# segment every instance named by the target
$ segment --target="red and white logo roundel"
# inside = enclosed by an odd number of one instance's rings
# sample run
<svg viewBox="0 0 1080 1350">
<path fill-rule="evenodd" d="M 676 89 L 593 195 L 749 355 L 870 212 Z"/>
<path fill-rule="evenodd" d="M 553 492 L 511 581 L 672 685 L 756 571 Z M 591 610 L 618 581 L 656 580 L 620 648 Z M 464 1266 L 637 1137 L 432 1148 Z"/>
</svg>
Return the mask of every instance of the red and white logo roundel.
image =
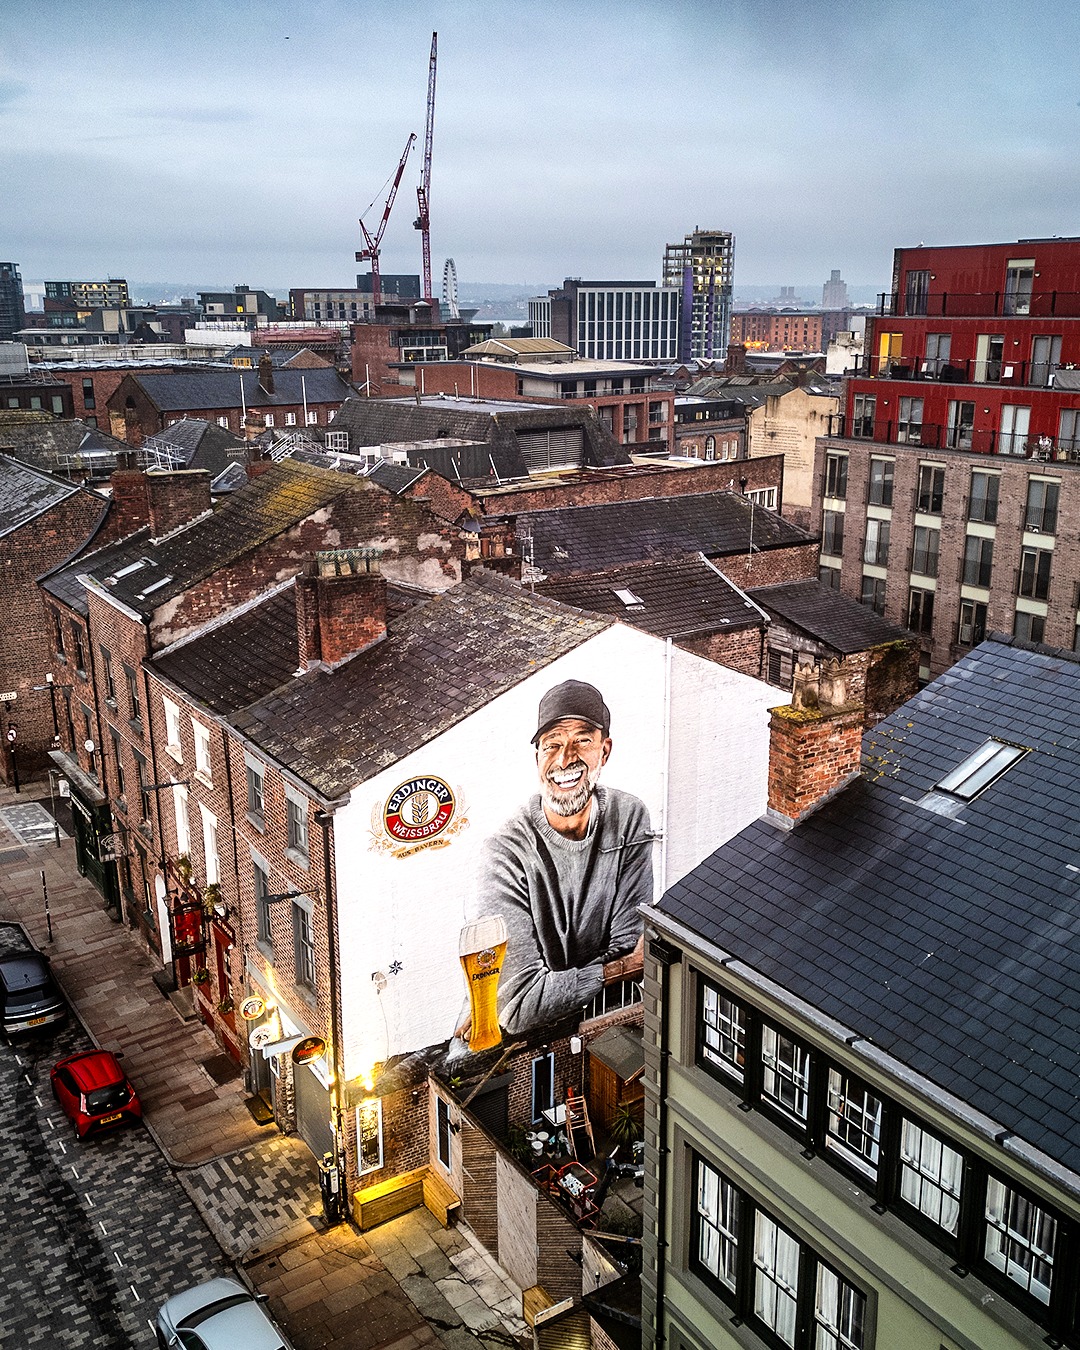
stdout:
<svg viewBox="0 0 1080 1350">
<path fill-rule="evenodd" d="M 454 792 L 443 779 L 428 776 L 412 779 L 400 785 L 385 802 L 383 817 L 384 828 L 391 838 L 402 843 L 409 843 L 429 840 L 441 834 L 451 823 L 455 810 Z"/>
</svg>

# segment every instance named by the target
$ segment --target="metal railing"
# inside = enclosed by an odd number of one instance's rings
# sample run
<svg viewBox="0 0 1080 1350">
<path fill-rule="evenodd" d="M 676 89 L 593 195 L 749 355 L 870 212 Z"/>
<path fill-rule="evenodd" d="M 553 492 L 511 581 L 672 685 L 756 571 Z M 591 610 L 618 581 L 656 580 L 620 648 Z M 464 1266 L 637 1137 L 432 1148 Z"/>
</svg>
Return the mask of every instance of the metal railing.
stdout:
<svg viewBox="0 0 1080 1350">
<path fill-rule="evenodd" d="M 1005 358 L 963 359 L 884 357 L 879 353 L 868 353 L 856 373 L 861 378 L 885 379 L 952 384 L 988 384 L 1030 388 L 1053 388 L 1058 372 L 1077 370 L 1075 364 L 1033 360 L 1014 360 Z"/>
<path fill-rule="evenodd" d="M 877 444 L 904 445 L 937 450 L 949 449 L 1030 459 L 1043 462 L 1080 462 L 1080 437 L 1057 438 L 1048 436 L 1034 437 L 987 428 L 960 427 L 929 423 L 913 424 L 909 419 L 901 423 L 893 419 L 869 419 L 864 414 L 854 418 L 844 414 L 831 414 L 828 436 L 864 440 Z"/>
<path fill-rule="evenodd" d="M 941 291 L 909 297 L 903 292 L 878 293 L 878 315 L 885 317 L 978 317 L 989 316 L 1012 317 L 1080 317 L 1080 292 L 1041 290 L 1025 294 L 1007 290 L 964 292 Z"/>
</svg>

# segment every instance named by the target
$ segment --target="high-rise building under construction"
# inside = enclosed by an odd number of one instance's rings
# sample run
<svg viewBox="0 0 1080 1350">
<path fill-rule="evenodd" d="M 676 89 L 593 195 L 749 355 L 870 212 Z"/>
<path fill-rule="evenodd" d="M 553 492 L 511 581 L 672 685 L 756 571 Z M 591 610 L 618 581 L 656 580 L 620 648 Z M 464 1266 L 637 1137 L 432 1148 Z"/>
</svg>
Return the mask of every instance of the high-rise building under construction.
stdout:
<svg viewBox="0 0 1080 1350">
<path fill-rule="evenodd" d="M 663 285 L 679 287 L 682 299 L 682 307 L 679 356 L 682 361 L 695 357 L 725 357 L 730 335 L 734 263 L 734 237 L 732 232 L 696 229 L 680 243 L 668 244 L 665 249 L 663 269 Z"/>
</svg>

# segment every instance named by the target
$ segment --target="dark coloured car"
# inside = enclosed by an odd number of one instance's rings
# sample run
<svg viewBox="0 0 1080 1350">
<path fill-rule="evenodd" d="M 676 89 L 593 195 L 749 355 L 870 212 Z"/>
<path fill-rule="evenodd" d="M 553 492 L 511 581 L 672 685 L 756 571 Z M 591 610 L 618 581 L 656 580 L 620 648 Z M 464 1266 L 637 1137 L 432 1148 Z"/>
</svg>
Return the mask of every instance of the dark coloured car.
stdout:
<svg viewBox="0 0 1080 1350">
<path fill-rule="evenodd" d="M 53 1090 L 66 1115 L 72 1120 L 78 1138 L 141 1120 L 142 1110 L 137 1094 L 112 1053 L 101 1050 L 92 1050 L 70 1056 L 58 1062 L 50 1073 Z"/>
<path fill-rule="evenodd" d="M 29 1033 L 62 1021 L 67 1015 L 66 1004 L 51 974 L 47 960 L 40 952 L 30 951 L 0 955 L 0 1024 L 6 1037 Z"/>
<path fill-rule="evenodd" d="M 173 1296 L 159 1310 L 156 1325 L 158 1344 L 166 1350 L 270 1350 L 289 1350 L 289 1344 L 261 1307 L 263 1297 L 253 1295 L 234 1279 L 218 1278 Z"/>
</svg>

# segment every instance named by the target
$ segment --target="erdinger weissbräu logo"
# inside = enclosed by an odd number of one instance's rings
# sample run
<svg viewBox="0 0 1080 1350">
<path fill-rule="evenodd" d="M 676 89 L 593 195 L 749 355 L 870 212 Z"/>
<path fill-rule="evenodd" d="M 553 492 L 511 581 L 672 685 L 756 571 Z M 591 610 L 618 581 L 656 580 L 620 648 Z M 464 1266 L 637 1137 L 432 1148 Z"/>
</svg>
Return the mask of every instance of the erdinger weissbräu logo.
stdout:
<svg viewBox="0 0 1080 1350">
<path fill-rule="evenodd" d="M 427 848 L 446 846 L 455 833 L 469 823 L 462 813 L 454 791 L 445 780 L 432 776 L 418 776 L 399 785 L 383 803 L 375 808 L 372 819 L 373 849 L 391 852 L 394 857 L 403 857 Z"/>
</svg>

